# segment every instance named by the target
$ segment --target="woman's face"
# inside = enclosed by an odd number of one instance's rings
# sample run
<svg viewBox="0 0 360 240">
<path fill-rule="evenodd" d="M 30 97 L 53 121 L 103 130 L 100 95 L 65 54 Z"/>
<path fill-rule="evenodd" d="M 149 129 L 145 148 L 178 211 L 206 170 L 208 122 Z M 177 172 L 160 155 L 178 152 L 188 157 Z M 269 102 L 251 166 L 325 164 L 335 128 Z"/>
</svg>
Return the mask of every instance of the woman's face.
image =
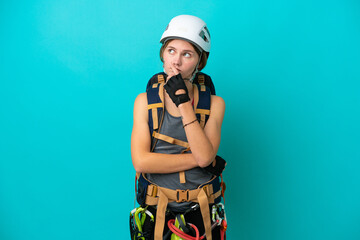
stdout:
<svg viewBox="0 0 360 240">
<path fill-rule="evenodd" d="M 175 72 L 179 72 L 184 79 L 191 77 L 199 60 L 199 56 L 193 46 L 188 42 L 184 40 L 175 39 L 170 41 L 166 47 L 163 53 L 164 67 L 165 70 L 168 75 L 176 75 Z"/>
</svg>

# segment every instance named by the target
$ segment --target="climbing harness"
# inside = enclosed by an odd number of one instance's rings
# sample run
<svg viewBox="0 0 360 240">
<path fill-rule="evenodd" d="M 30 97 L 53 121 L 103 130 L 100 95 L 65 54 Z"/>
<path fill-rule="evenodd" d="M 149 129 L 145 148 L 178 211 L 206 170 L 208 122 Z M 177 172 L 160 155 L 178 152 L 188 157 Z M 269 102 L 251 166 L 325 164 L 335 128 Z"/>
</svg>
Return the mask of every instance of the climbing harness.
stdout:
<svg viewBox="0 0 360 240">
<path fill-rule="evenodd" d="M 156 222 L 153 232 L 155 240 L 162 240 L 165 222 L 165 215 L 168 203 L 173 202 L 181 203 L 184 202 L 196 202 L 201 213 L 205 230 L 204 236 L 200 236 L 196 226 L 190 223 L 186 225 L 184 215 L 171 220 L 167 223 L 172 233 L 171 240 L 186 239 L 194 240 L 203 239 L 212 240 L 212 234 L 211 232 L 214 227 L 220 226 L 225 236 L 226 224 L 225 215 L 220 212 L 224 209 L 221 199 L 224 195 L 225 185 L 222 179 L 221 174 L 226 162 L 221 158 L 217 156 L 216 161 L 222 163 L 219 171 L 208 171 L 214 174 L 210 180 L 200 185 L 195 189 L 170 189 L 159 186 L 148 179 L 145 173 L 137 173 L 135 180 L 136 198 L 141 207 L 132 214 L 130 214 L 130 225 L 132 240 L 136 239 L 145 240 L 149 239 L 147 233 L 141 225 L 144 224 L 146 216 L 150 216 L 146 210 L 146 206 L 157 206 L 156 211 L 156 217 L 149 218 Z M 166 77 L 166 73 L 160 73 L 153 76 L 149 81 L 147 85 L 147 93 L 150 135 L 152 139 L 151 144 L 151 151 L 153 151 L 158 140 L 179 145 L 185 148 L 184 153 L 190 150 L 189 143 L 161 134 L 160 131 L 164 115 L 164 85 Z M 210 77 L 202 73 L 197 73 L 193 83 L 194 91 L 194 111 L 201 127 L 204 128 L 207 121 L 210 115 L 210 106 L 211 94 L 215 95 L 215 89 Z M 184 230 L 192 228 L 195 234 L 195 238 L 186 238 Z M 184 171 L 178 173 L 180 183 L 186 183 Z M 209 205 L 213 205 L 217 208 L 210 213 Z M 149 223 L 155 223 L 150 220 Z"/>
</svg>

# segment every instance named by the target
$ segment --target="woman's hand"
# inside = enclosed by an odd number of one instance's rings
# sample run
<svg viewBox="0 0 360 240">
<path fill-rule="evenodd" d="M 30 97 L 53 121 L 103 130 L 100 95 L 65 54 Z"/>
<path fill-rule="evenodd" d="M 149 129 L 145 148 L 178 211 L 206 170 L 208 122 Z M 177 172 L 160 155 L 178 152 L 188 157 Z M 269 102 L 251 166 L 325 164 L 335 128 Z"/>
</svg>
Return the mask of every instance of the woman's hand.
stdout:
<svg viewBox="0 0 360 240">
<path fill-rule="evenodd" d="M 190 99 L 188 94 L 188 90 L 183 79 L 181 75 L 178 71 L 174 65 L 173 67 L 169 67 L 175 75 L 170 75 L 168 76 L 166 84 L 164 86 L 165 89 L 172 101 L 174 102 L 177 107 L 181 104 L 190 101 Z"/>
</svg>

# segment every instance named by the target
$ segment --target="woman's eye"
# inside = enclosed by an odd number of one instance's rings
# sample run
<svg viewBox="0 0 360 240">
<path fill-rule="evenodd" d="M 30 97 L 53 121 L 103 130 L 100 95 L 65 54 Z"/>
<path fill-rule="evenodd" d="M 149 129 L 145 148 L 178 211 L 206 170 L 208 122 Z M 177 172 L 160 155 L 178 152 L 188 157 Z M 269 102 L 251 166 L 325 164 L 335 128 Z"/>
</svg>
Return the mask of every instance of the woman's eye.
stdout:
<svg viewBox="0 0 360 240">
<path fill-rule="evenodd" d="M 184 56 L 188 58 L 192 56 L 191 55 L 190 53 L 184 53 Z"/>
<path fill-rule="evenodd" d="M 167 51 L 171 54 L 175 52 L 174 49 L 170 49 Z"/>
</svg>

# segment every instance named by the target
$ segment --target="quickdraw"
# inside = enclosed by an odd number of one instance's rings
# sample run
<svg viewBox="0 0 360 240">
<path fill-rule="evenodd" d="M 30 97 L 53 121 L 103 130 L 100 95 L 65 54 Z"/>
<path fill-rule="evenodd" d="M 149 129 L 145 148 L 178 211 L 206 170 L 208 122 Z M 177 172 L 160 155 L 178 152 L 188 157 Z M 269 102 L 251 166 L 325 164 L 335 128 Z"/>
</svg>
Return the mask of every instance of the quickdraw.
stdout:
<svg viewBox="0 0 360 240">
<path fill-rule="evenodd" d="M 134 209 L 130 212 L 130 222 L 129 220 L 130 228 L 131 240 L 146 240 L 150 238 L 152 234 L 154 225 L 154 217 L 152 213 L 146 208 L 139 207 Z M 149 222 L 149 226 L 144 226 L 146 218 L 150 218 Z"/>
</svg>

